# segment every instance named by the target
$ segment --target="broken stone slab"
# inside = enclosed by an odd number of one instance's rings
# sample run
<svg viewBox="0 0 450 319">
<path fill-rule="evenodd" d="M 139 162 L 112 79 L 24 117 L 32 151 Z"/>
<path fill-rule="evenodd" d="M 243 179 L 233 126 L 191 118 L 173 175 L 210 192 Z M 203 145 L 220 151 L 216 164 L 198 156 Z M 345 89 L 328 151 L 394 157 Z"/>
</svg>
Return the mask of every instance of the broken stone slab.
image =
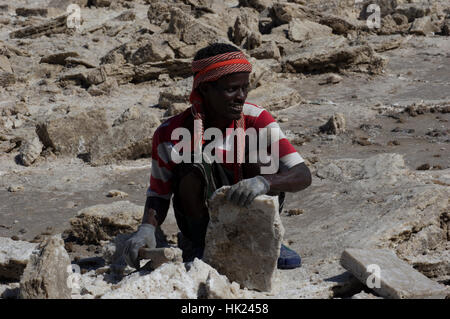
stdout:
<svg viewBox="0 0 450 319">
<path fill-rule="evenodd" d="M 270 111 L 274 111 L 284 109 L 298 104 L 303 102 L 304 100 L 301 96 L 298 91 L 285 85 L 280 84 L 276 83 L 263 84 L 255 89 L 251 90 L 248 95 L 248 101 L 264 108 Z"/>
<path fill-rule="evenodd" d="M 276 41 L 269 41 L 265 43 L 264 43 L 260 46 L 250 51 L 249 52 L 250 55 L 255 58 L 260 59 L 274 59 L 279 60 L 281 57 L 280 51 L 275 42 Z"/>
<path fill-rule="evenodd" d="M 42 36 L 47 36 L 53 34 L 64 33 L 68 31 L 67 20 L 69 14 L 65 14 L 58 17 L 56 17 L 36 26 L 32 26 L 26 27 L 10 33 L 10 38 L 36 38 Z"/>
<path fill-rule="evenodd" d="M 166 23 L 170 23 L 171 15 L 170 8 L 173 6 L 177 6 L 185 12 L 190 12 L 191 10 L 190 6 L 180 3 L 172 3 L 170 4 L 162 2 L 153 2 L 153 1 L 149 4 L 149 8 L 147 12 L 147 16 L 151 24 L 158 25 L 156 26 L 161 26 Z"/>
<path fill-rule="evenodd" d="M 66 63 L 66 59 L 70 57 L 79 57 L 79 56 L 78 52 L 72 52 L 68 51 L 70 52 L 62 52 L 51 54 L 42 58 L 41 57 L 40 63 L 45 63 L 54 64 L 65 65 Z"/>
<path fill-rule="evenodd" d="M 78 241 L 88 244 L 98 244 L 102 241 L 106 241 L 113 240 L 114 236 L 135 232 L 141 223 L 144 210 L 142 206 L 136 205 L 128 201 L 118 201 L 111 204 L 104 204 L 92 206 L 84 209 L 78 212 L 76 217 L 70 219 L 70 223 L 71 227 L 69 231 Z"/>
<path fill-rule="evenodd" d="M 191 59 L 172 59 L 166 61 L 145 63 L 140 65 L 135 66 L 134 71 L 134 75 L 133 80 L 135 83 L 139 83 L 151 80 L 157 80 L 161 74 L 167 74 L 171 77 L 180 77 L 184 78 L 188 77 L 192 75 L 191 64 Z"/>
<path fill-rule="evenodd" d="M 383 249 L 356 249 L 350 248 L 343 251 L 340 262 L 342 266 L 349 271 L 363 283 L 372 285 L 369 288 L 373 289 L 377 294 L 386 298 L 404 299 L 423 298 L 433 298 L 445 299 L 449 292 L 446 287 L 431 280 L 413 268 L 407 263 L 399 259 L 393 252 Z"/>
<path fill-rule="evenodd" d="M 188 44 L 195 44 L 201 41 L 207 41 L 208 43 L 217 41 L 218 38 L 228 38 L 226 31 L 221 30 L 209 25 L 198 19 L 196 19 L 179 8 L 175 7 L 171 7 L 170 12 L 170 23 L 167 32 L 170 33 L 175 34 L 180 38 L 178 39 Z"/>
<path fill-rule="evenodd" d="M 289 24 L 288 36 L 291 41 L 297 42 L 301 42 L 309 39 L 321 37 L 326 37 L 331 35 L 333 30 L 329 27 L 312 21 L 305 20 L 293 19 Z"/>
<path fill-rule="evenodd" d="M 9 238 L 4 237 L 0 237 L 0 279 L 10 281 L 19 281 L 34 249 L 37 247 L 37 244 L 24 241 L 15 241 Z"/>
<path fill-rule="evenodd" d="M 36 131 L 40 139 L 45 147 L 51 147 L 62 155 L 76 155 L 86 153 L 97 145 L 98 137 L 108 132 L 109 126 L 106 119 L 106 111 L 103 109 L 95 109 L 77 114 L 60 117 L 58 116 L 53 116 L 37 124 Z"/>
<path fill-rule="evenodd" d="M 271 15 L 275 21 L 276 27 L 283 24 L 287 24 L 296 18 L 301 20 L 306 19 L 314 21 L 320 14 L 316 11 L 305 6 L 294 3 L 274 3 L 271 9 Z"/>
<path fill-rule="evenodd" d="M 113 92 L 117 92 L 118 86 L 117 80 L 114 78 L 108 78 L 107 80 L 103 82 L 98 85 L 91 85 L 87 91 L 90 95 L 94 96 L 105 95 L 110 95 L 115 93 Z"/>
<path fill-rule="evenodd" d="M 27 140 L 23 142 L 19 149 L 19 159 L 23 166 L 30 166 L 40 155 L 43 149 L 43 145 L 42 144 L 37 136 L 36 135 L 33 139 Z"/>
<path fill-rule="evenodd" d="M 94 165 L 100 165 L 114 162 L 123 159 L 136 159 L 144 156 L 148 156 L 151 152 L 153 132 L 160 123 L 159 119 L 152 113 L 143 113 L 139 118 L 131 119 L 117 125 L 111 127 L 106 118 L 106 111 L 103 109 L 94 109 L 89 111 L 66 115 L 61 116 L 57 115 L 52 116 L 42 121 L 37 124 L 37 134 L 45 147 L 51 147 L 61 155 L 76 156 Z"/>
<path fill-rule="evenodd" d="M 271 197 L 266 195 L 257 197 L 249 208 L 242 208 L 231 203 L 224 197 L 228 187 L 223 187 L 216 191 L 210 201 L 210 217 L 205 242 L 204 260 L 213 267 L 221 274 L 226 276 L 232 281 L 236 281 L 244 287 L 261 291 L 271 291 L 273 284 L 273 280 L 282 241 L 284 230 L 278 211 L 278 202 L 275 197 Z"/>
<path fill-rule="evenodd" d="M 377 74 L 381 72 L 386 63 L 386 59 L 380 56 L 368 45 L 357 45 L 351 46 L 345 38 L 337 36 L 332 37 L 313 39 L 305 41 L 297 48 L 296 53 L 289 54 L 282 59 L 283 69 L 288 72 L 306 73 L 313 72 L 317 72 L 321 73 L 328 72 L 337 72 L 344 70 L 373 74 Z"/>
<path fill-rule="evenodd" d="M 165 89 L 163 89 L 160 93 L 158 104 L 161 107 L 167 109 L 171 104 L 176 103 L 188 103 L 190 91 L 189 91 L 188 87 L 180 87 L 174 86 L 176 87 L 172 87 Z"/>
<path fill-rule="evenodd" d="M 59 235 L 55 235 L 39 245 L 38 249 L 33 252 L 28 263 L 20 282 L 20 297 L 24 299 L 70 299 L 72 290 L 68 283 L 69 277 L 72 271 L 71 261 L 67 252 L 64 247 L 64 242 Z"/>
<path fill-rule="evenodd" d="M 64 61 L 66 66 L 77 65 L 82 65 L 88 68 L 97 68 L 98 66 L 95 62 L 84 60 L 86 59 L 83 59 L 75 57 L 66 57 Z"/>
<path fill-rule="evenodd" d="M 107 67 L 110 65 L 105 65 L 100 67 L 93 70 L 87 70 L 83 68 L 75 68 L 75 70 L 71 70 L 67 73 L 63 74 L 59 79 L 59 81 L 74 81 L 78 85 L 85 87 L 89 87 L 92 85 L 97 85 L 106 81 L 108 78 L 110 72 L 108 72 L 109 68 Z M 66 60 L 62 63 L 64 64 L 68 61 Z"/>
<path fill-rule="evenodd" d="M 411 26 L 410 30 L 409 28 L 409 33 L 419 35 L 425 36 L 430 35 L 434 35 L 434 33 L 440 32 L 439 28 L 436 28 L 432 21 L 431 16 L 426 16 L 424 17 L 415 19 Z"/>
<path fill-rule="evenodd" d="M 94 148 L 85 151 L 86 161 L 94 165 L 103 165 L 113 163 L 117 161 L 125 159 L 134 160 L 145 156 L 150 157 L 152 149 L 152 140 L 153 134 L 156 129 L 161 123 L 158 116 L 152 113 L 142 113 L 140 117 L 136 119 L 130 119 L 121 124 L 112 127 L 105 133 L 98 137 Z"/>
<path fill-rule="evenodd" d="M 332 33 L 346 36 L 350 33 L 359 30 L 366 30 L 366 25 L 357 21 L 346 19 L 338 16 L 332 15 L 324 15 L 319 18 L 321 19 L 316 19 L 316 22 L 329 27 L 334 31 Z"/>
<path fill-rule="evenodd" d="M 123 44 L 109 51 L 105 56 L 101 58 L 101 64 L 122 64 L 126 62 L 135 65 L 139 65 L 148 62 L 154 62 L 167 60 L 175 58 L 174 53 L 169 45 L 165 41 L 164 37 L 146 34 Z"/>
<path fill-rule="evenodd" d="M 246 8 L 242 8 L 248 10 L 242 10 L 236 19 L 234 25 L 232 29 L 232 39 L 235 44 L 248 50 L 254 49 L 260 46 L 262 42 L 262 37 L 259 31 L 259 17 L 256 11 L 252 9 Z"/>
</svg>

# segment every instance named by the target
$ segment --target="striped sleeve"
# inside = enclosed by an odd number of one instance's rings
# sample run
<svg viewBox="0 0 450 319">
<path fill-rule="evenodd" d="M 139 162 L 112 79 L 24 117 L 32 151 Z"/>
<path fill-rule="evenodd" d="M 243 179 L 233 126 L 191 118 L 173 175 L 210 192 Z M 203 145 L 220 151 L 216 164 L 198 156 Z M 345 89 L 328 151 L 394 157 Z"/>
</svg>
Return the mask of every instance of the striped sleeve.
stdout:
<svg viewBox="0 0 450 319">
<path fill-rule="evenodd" d="M 162 141 L 161 136 L 161 130 L 157 129 L 154 134 L 152 144 L 152 160 L 150 181 L 150 185 L 147 191 L 147 197 L 157 197 L 170 200 L 172 194 L 171 185 L 173 175 L 172 170 L 174 165 L 171 161 L 170 155 L 173 145 L 170 141 L 166 142 Z"/>
<path fill-rule="evenodd" d="M 248 115 L 248 119 L 247 123 L 258 131 L 262 129 L 267 129 L 267 138 L 270 143 L 269 149 L 271 149 L 274 143 L 279 143 L 279 154 L 280 166 L 288 169 L 305 161 L 304 160 L 291 144 L 282 131 L 279 125 L 268 111 L 255 105 L 246 103 L 244 107 L 244 115 Z"/>
</svg>

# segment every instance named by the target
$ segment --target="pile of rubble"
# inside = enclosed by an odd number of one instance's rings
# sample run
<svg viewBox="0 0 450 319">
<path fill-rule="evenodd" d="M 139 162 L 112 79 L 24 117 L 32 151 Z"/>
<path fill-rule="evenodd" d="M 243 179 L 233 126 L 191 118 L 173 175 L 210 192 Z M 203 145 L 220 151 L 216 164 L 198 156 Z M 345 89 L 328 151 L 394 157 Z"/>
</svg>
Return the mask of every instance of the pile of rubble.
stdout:
<svg viewBox="0 0 450 319">
<path fill-rule="evenodd" d="M 368 2 L 341 5 L 337 11 L 333 3 L 326 5 L 319 1 L 307 5 L 302 1 L 217 1 L 213 0 L 121 1 L 77 1 L 80 17 L 78 28 L 70 28 L 74 15 L 64 11 L 74 1 L 56 0 L 38 6 L 3 5 L 0 13 L 3 25 L 0 46 L 0 89 L 5 93 L 0 120 L 0 152 L 18 153 L 18 161 L 27 166 L 51 153 L 60 156 L 76 156 L 95 165 L 107 164 L 126 159 L 136 159 L 150 154 L 151 136 L 161 120 L 186 109 L 191 83 L 190 63 L 196 51 L 213 42 L 231 43 L 241 48 L 249 56 L 254 67 L 249 98 L 270 110 L 278 110 L 303 102 L 302 97 L 294 90 L 276 80 L 291 74 L 303 74 L 361 72 L 380 75 L 387 61 L 379 52 L 379 46 L 363 39 L 371 34 L 448 34 L 449 18 L 445 3 L 407 3 L 379 0 L 374 2 L 381 7 L 381 28 L 368 28 Z M 121 104 L 110 108 L 121 89 L 133 85 L 136 90 L 141 82 L 151 86 L 153 91 L 139 101 L 122 100 Z M 48 110 L 43 111 L 34 95 L 48 98 Z M 22 92 L 18 103 L 13 92 Z M 49 40 L 48 45 L 40 42 L 43 37 Z"/>
</svg>

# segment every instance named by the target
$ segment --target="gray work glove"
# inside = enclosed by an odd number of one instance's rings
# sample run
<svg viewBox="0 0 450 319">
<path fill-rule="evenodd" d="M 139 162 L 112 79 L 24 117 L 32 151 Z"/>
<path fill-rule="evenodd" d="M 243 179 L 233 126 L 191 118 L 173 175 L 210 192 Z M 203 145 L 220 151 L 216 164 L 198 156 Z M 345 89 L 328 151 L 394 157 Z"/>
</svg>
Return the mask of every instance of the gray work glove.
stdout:
<svg viewBox="0 0 450 319">
<path fill-rule="evenodd" d="M 156 248 L 155 226 L 148 224 L 143 224 L 139 226 L 139 227 L 137 232 L 130 238 L 126 241 L 125 246 L 123 253 L 125 260 L 128 265 L 137 269 L 140 269 L 140 263 L 138 257 L 138 253 L 140 248 L 146 246 L 151 249 Z"/>
<path fill-rule="evenodd" d="M 268 181 L 262 176 L 258 175 L 258 176 L 251 178 L 242 180 L 234 185 L 229 189 L 226 195 L 226 199 L 237 205 L 242 206 L 248 207 L 253 201 L 257 196 L 262 195 L 268 193 L 270 189 L 270 185 Z"/>
</svg>

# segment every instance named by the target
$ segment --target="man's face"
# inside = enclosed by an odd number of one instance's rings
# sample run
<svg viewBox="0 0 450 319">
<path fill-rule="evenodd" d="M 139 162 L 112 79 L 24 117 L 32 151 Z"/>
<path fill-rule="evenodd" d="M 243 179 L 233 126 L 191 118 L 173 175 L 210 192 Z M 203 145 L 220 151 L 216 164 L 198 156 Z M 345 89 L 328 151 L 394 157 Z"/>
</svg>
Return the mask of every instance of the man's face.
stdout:
<svg viewBox="0 0 450 319">
<path fill-rule="evenodd" d="M 224 119 L 229 120 L 239 120 L 248 92 L 249 84 L 249 72 L 243 72 L 226 75 L 214 82 L 206 83 L 200 86 L 200 91 L 205 103 L 205 112 L 207 117 L 216 120 Z"/>
</svg>

